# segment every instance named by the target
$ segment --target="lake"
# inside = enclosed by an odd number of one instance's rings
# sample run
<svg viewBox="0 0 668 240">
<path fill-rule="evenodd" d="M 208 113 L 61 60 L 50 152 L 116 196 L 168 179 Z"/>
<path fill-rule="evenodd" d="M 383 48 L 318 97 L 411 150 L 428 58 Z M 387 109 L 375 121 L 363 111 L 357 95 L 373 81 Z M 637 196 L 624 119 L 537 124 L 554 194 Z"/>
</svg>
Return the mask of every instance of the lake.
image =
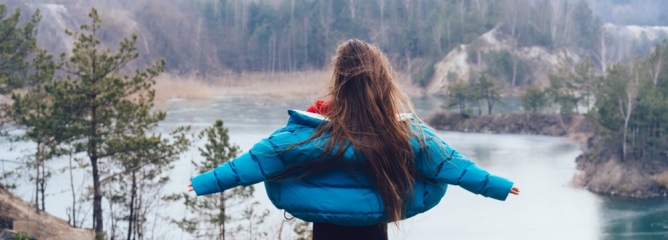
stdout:
<svg viewBox="0 0 668 240">
<path fill-rule="evenodd" d="M 596 195 L 580 188 L 572 187 L 570 181 L 576 173 L 575 158 L 581 153 L 577 144 L 560 138 L 540 136 L 514 135 L 493 135 L 473 133 L 439 132 L 440 136 L 454 148 L 491 173 L 511 179 L 521 190 L 521 196 L 511 196 L 504 202 L 472 194 L 458 187 L 450 187 L 439 205 L 428 212 L 402 222 L 398 228 L 391 226 L 390 231 L 391 239 L 607 239 L 668 239 L 668 199 L 632 200 Z M 168 112 L 167 119 L 158 126 L 158 132 L 167 132 L 178 126 L 188 124 L 197 132 L 211 125 L 218 117 L 224 120 L 232 141 L 246 151 L 255 143 L 286 124 L 288 118 L 287 109 L 306 109 L 312 101 L 306 99 L 271 99 L 221 98 L 214 100 L 182 100 L 174 99 L 158 105 Z M 65 208 L 71 204 L 71 194 L 69 190 L 69 174 L 56 174 L 47 187 L 47 211 L 63 219 L 67 219 Z M 176 162 L 170 175 L 171 181 L 164 190 L 164 194 L 185 191 L 190 178 L 197 174 L 189 162 L 201 160 L 195 147 Z M 264 187 L 261 183 L 256 186 L 256 198 L 261 204 L 261 209 L 269 209 L 272 213 L 262 227 L 274 239 L 284 213 L 271 205 L 264 191 Z M 156 239 L 190 239 L 166 219 L 161 218 L 149 232 Z M 11 144 L 5 140 L 0 140 L 0 151 L 3 159 L 13 159 L 25 154 L 20 151 L 33 145 L 23 143 Z M 180 219 L 186 213 L 180 202 L 161 205 L 157 215 Z M 432 98 L 414 99 L 418 114 L 423 118 L 441 105 Z M 25 178 L 19 181 L 19 188 L 15 192 L 24 199 L 32 199 L 35 187 Z M 78 189 L 83 189 L 86 173 L 80 171 L 75 174 L 75 182 Z M 58 170 L 67 164 L 65 160 L 50 163 L 50 169 Z M 283 239 L 291 239 L 292 229 L 284 230 Z M 12 163 L 4 163 L 4 168 L 9 169 Z M 90 215 L 86 223 L 90 226 Z"/>
</svg>

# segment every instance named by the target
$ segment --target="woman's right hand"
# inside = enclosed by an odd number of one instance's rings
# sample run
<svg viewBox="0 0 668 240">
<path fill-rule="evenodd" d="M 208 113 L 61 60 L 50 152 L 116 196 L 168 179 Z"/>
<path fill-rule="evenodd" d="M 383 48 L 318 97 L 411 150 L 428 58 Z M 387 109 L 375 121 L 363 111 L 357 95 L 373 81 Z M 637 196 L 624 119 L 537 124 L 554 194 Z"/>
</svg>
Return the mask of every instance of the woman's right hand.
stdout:
<svg viewBox="0 0 668 240">
<path fill-rule="evenodd" d="M 188 186 L 188 191 L 190 192 L 194 191 L 194 189 L 192 185 L 192 184 L 191 182 Z"/>
<path fill-rule="evenodd" d="M 519 188 L 518 188 L 514 186 L 513 186 L 510 191 L 510 194 L 517 195 L 519 195 L 520 191 Z"/>
</svg>

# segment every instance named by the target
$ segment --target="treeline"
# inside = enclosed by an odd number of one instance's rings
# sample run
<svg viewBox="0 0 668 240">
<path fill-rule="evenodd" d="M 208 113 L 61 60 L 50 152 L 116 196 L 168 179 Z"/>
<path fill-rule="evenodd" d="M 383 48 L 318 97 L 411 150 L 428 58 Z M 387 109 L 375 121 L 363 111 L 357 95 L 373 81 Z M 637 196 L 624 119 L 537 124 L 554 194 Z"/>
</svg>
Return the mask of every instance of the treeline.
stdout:
<svg viewBox="0 0 668 240">
<path fill-rule="evenodd" d="M 189 126 L 181 126 L 165 135 L 156 132 L 155 127 L 167 117 L 165 112 L 153 109 L 155 77 L 164 72 L 166 63 L 162 60 L 142 69 L 133 68 L 131 63 L 140 57 L 136 47 L 138 39 L 135 35 L 122 39 L 113 49 L 104 47 L 99 37 L 102 21 L 94 7 L 89 14 L 89 21 L 75 30 L 65 31 L 74 39 L 72 51 L 60 53 L 58 58 L 36 44 L 37 27 L 42 18 L 38 10 L 30 17 L 30 21 L 20 24 L 20 9 L 9 13 L 5 5 L 0 4 L 0 44 L 0 88 L 3 94 L 10 94 L 12 100 L 0 102 L 0 133 L 10 141 L 29 143 L 28 154 L 19 159 L 0 159 L 13 164 L 14 168 L 3 167 L 0 181 L 10 189 L 16 189 L 18 178 L 26 178 L 34 184 L 33 202 L 37 212 L 46 211 L 47 203 L 46 187 L 57 184 L 51 178 L 56 174 L 62 174 L 69 177 L 72 202 L 67 208 L 68 222 L 73 227 L 93 227 L 97 239 L 142 239 L 152 237 L 149 228 L 162 218 L 172 219 L 172 223 L 196 237 L 219 238 L 234 236 L 253 239 L 265 238 L 268 233 L 258 230 L 269 212 L 257 208 L 257 203 L 247 204 L 254 194 L 254 187 L 239 187 L 224 194 L 195 198 L 180 194 L 168 195 L 163 193 L 174 163 L 200 139 L 208 141 L 203 149 L 199 149 L 203 160 L 192 164 L 202 173 L 235 158 L 240 149 L 232 144 L 221 119 L 195 137 Z M 166 216 L 159 214 L 160 208 L 172 201 L 182 201 L 195 217 Z M 308 224 L 294 221 L 290 224 L 303 236 L 308 235 Z M 84 190 L 75 187 L 74 174 L 84 172 Z M 84 203 L 92 203 L 92 213 L 85 210 Z M 67 166 L 55 171 L 46 165 Z"/>
<path fill-rule="evenodd" d="M 138 49 L 144 57 L 138 60 L 143 64 L 150 65 L 150 59 L 166 58 L 166 71 L 181 73 L 195 73 L 203 77 L 230 72 L 252 71 L 269 72 L 321 69 L 326 66 L 338 43 L 349 38 L 357 38 L 377 44 L 386 52 L 397 69 L 411 74 L 416 82 L 425 84 L 433 73 L 433 64 L 461 44 L 469 44 L 481 35 L 497 26 L 511 37 L 517 47 L 538 45 L 553 49 L 566 48 L 579 49 L 579 53 L 592 54 L 600 52 L 601 23 L 590 9 L 586 1 L 542 0 L 538 1 L 522 0 L 333 0 L 329 1 L 307 0 L 269 0 L 255 1 L 227 0 L 169 1 L 142 0 L 138 1 L 117 1 L 101 3 L 108 9 L 122 10 L 123 14 L 109 15 L 112 24 L 102 29 L 100 36 L 103 42 L 112 42 L 126 29 L 135 29 L 143 39 Z M 61 3 L 73 12 L 85 1 L 69 0 Z M 40 0 L 32 0 L 35 6 L 40 7 Z"/>
<path fill-rule="evenodd" d="M 637 56 L 630 58 L 625 62 L 613 65 L 601 76 L 594 71 L 592 60 L 586 59 L 572 68 L 563 66 L 556 72 L 549 75 L 550 85 L 543 89 L 538 86 L 533 85 L 528 88 L 521 98 L 525 111 L 539 113 L 548 108 L 557 109 L 561 115 L 586 112 L 587 118 L 597 124 L 597 131 L 612 148 L 615 153 L 624 161 L 630 160 L 643 162 L 655 166 L 660 165 L 664 166 L 668 165 L 668 70 L 668 42 L 664 41 L 644 56 Z M 605 146 L 600 146 L 603 152 Z"/>
<path fill-rule="evenodd" d="M 605 82 L 596 93 L 596 101 L 595 110 L 590 117 L 601 126 L 601 132 L 611 142 L 619 147 L 623 159 L 639 160 L 654 164 L 664 165 L 668 164 L 668 56 L 668 43 L 664 42 L 645 56 L 638 57 L 626 64 L 618 64 L 611 67 L 605 77 Z"/>
<path fill-rule="evenodd" d="M 487 0 L 466 1 L 460 0 L 377 0 L 373 1 L 343 0 L 324 1 L 306 0 L 263 1 L 246 3 L 232 0 L 201 1 L 202 16 L 211 41 L 220 43 L 216 57 L 227 67 L 236 71 L 291 71 L 325 67 L 337 44 L 346 38 L 357 38 L 378 44 L 388 55 L 398 68 L 414 75 L 416 81 L 424 84 L 431 76 L 429 72 L 433 72 L 433 63 L 461 44 L 468 44 L 484 33 L 498 26 L 516 41 L 517 47 L 538 45 L 553 49 L 562 48 L 573 48 L 584 54 L 595 53 L 601 32 L 601 23 L 584 0 L 576 2 L 569 1 Z"/>
<path fill-rule="evenodd" d="M 557 69 L 548 74 L 549 84 L 545 87 L 532 82 L 519 97 L 524 111 L 536 114 L 545 113 L 550 114 L 558 112 L 558 116 L 574 114 L 584 114 L 597 125 L 596 133 L 603 137 L 607 145 L 600 147 L 599 151 L 613 151 L 623 161 L 629 160 L 642 162 L 654 166 L 659 165 L 668 166 L 668 42 L 664 41 L 643 56 L 631 56 L 624 61 L 608 67 L 602 74 L 592 59 L 587 57 L 573 66 L 565 63 L 560 64 Z M 490 115 L 495 102 L 499 102 L 499 81 L 484 72 L 478 76 L 474 76 L 471 82 L 457 81 L 448 86 L 448 98 L 442 107 L 447 108 L 458 106 L 460 113 L 471 114 L 475 109 L 479 115 L 485 107 Z M 566 126 L 560 121 L 561 126 L 566 131 Z"/>
<path fill-rule="evenodd" d="M 478 115 L 482 115 L 484 107 L 487 109 L 487 114 L 492 114 L 494 105 L 499 102 L 500 102 L 502 89 L 500 87 L 499 81 L 488 73 L 484 72 L 480 76 L 469 81 L 458 81 L 453 83 L 448 86 L 448 101 L 441 107 L 446 109 L 455 106 L 457 106 L 460 113 L 464 114 L 471 113 L 471 109 L 467 108 L 467 104 L 475 106 Z"/>
</svg>

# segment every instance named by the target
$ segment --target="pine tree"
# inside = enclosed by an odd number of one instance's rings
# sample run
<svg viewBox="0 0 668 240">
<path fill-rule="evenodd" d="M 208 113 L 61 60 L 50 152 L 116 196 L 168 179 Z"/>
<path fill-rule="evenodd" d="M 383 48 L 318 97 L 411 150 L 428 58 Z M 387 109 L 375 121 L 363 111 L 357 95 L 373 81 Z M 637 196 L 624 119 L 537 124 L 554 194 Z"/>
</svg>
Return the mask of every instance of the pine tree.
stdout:
<svg viewBox="0 0 668 240">
<path fill-rule="evenodd" d="M 499 87 L 496 79 L 490 76 L 486 73 L 482 73 L 477 83 L 480 93 L 480 97 L 486 100 L 488 109 L 488 114 L 492 114 L 493 107 L 495 103 L 500 101 L 501 96 Z"/>
<path fill-rule="evenodd" d="M 449 98 L 447 104 L 443 107 L 447 107 L 458 106 L 459 108 L 459 113 L 464 114 L 466 110 L 466 103 L 470 101 L 475 99 L 476 92 L 471 87 L 467 82 L 462 81 L 458 81 L 453 83 L 448 86 L 448 96 Z"/>
<path fill-rule="evenodd" d="M 154 142 L 163 142 L 160 136 L 145 136 L 157 123 L 165 118 L 166 114 L 160 111 L 152 111 L 154 92 L 151 88 L 155 82 L 154 78 L 164 70 L 165 61 L 159 61 L 144 70 L 135 70 L 133 75 L 120 75 L 131 71 L 125 67 L 139 56 L 135 47 L 137 36 L 121 40 L 117 51 L 113 52 L 109 49 L 103 49 L 97 34 L 101 26 L 101 20 L 94 8 L 90 12 L 91 23 L 81 25 L 80 32 L 65 31 L 76 39 L 70 56 L 64 60 L 63 67 L 67 74 L 65 80 L 57 82 L 53 92 L 55 110 L 69 115 L 63 115 L 61 121 L 69 123 L 62 126 L 61 134 L 68 144 L 72 144 L 76 152 L 85 152 L 91 167 L 93 191 L 93 225 L 97 239 L 105 239 L 102 205 L 103 194 L 101 173 L 110 172 L 112 165 L 123 162 L 123 156 L 134 155 L 139 156 L 145 151 L 153 151 L 144 148 L 160 146 Z M 140 166 L 151 164 L 148 160 L 142 158 Z"/>
<path fill-rule="evenodd" d="M 262 239 L 266 239 L 268 234 L 266 232 L 256 231 L 258 228 L 257 226 L 263 223 L 270 212 L 267 208 L 262 212 L 256 211 L 260 204 L 257 200 L 251 204 L 247 205 L 246 206 L 241 215 L 241 219 L 248 223 L 246 230 L 248 235 L 244 238 L 249 240 Z"/>
<path fill-rule="evenodd" d="M 534 113 L 540 113 L 545 106 L 547 105 L 548 101 L 547 97 L 544 91 L 543 91 L 535 84 L 531 84 L 526 90 L 524 94 L 520 98 L 524 111 L 531 111 Z"/>
<path fill-rule="evenodd" d="M 150 211 L 155 211 L 161 199 L 153 196 L 159 196 L 162 189 L 169 180 L 168 172 L 172 169 L 171 163 L 179 159 L 180 154 L 188 150 L 190 142 L 186 134 L 190 127 L 180 127 L 170 133 L 172 141 L 162 137 L 158 133 L 147 137 L 146 129 L 141 128 L 129 130 L 133 134 L 125 134 L 117 136 L 117 140 L 122 142 L 134 150 L 117 154 L 114 158 L 118 173 L 108 176 L 101 180 L 101 184 L 105 185 L 105 196 L 110 200 L 110 205 L 114 205 L 111 215 L 114 222 L 123 221 L 127 222 L 126 235 L 128 240 L 133 239 L 145 239 L 147 217 Z M 116 224 L 112 224 L 112 228 L 109 233 L 111 239 L 115 239 L 118 233 Z"/>
<path fill-rule="evenodd" d="M 33 52 L 36 46 L 36 37 L 37 31 L 36 26 L 42 17 L 38 10 L 31 16 L 29 21 L 25 22 L 23 26 L 19 26 L 20 18 L 20 9 L 16 8 L 14 12 L 7 16 L 8 10 L 6 4 L 0 4 L 0 37 L 0 67 L 0 94 L 5 94 L 9 93 L 14 89 L 22 86 L 25 75 L 30 66 L 30 62 L 26 60 Z M 0 103 L 0 129 L 1 131 L 4 123 L 11 120 L 10 114 L 11 110 L 9 104 L 5 103 Z M 0 131 L 0 136 L 6 135 L 5 132 Z"/>
<path fill-rule="evenodd" d="M 59 65 L 54 62 L 52 55 L 47 53 L 45 49 L 38 49 L 35 54 L 32 60 L 32 71 L 24 81 L 29 91 L 24 94 L 13 92 L 12 97 L 13 101 L 11 115 L 17 125 L 26 129 L 26 133 L 14 140 L 26 140 L 36 143 L 36 148 L 33 161 L 30 165 L 34 167 L 36 171 L 35 178 L 35 203 L 37 211 L 45 210 L 45 188 L 46 178 L 50 173 L 47 174 L 44 162 L 49 159 L 58 154 L 58 132 L 56 126 L 63 123 L 56 122 L 60 118 L 54 117 L 53 98 L 49 91 L 53 87 L 55 73 Z M 41 210 L 39 206 L 41 193 Z"/>
<path fill-rule="evenodd" d="M 20 21 L 20 8 L 16 8 L 13 13 L 7 16 L 8 10 L 5 4 L 0 4 L 0 37 L 0 66 L 0 94 L 5 94 L 9 92 L 14 88 L 22 86 L 22 80 L 30 64 L 26 60 L 33 52 L 36 46 L 36 38 L 37 31 L 36 26 L 40 20 L 41 16 L 38 9 L 30 18 L 30 20 L 25 23 L 23 27 L 18 26 Z"/>
<path fill-rule="evenodd" d="M 591 104 L 592 97 L 596 87 L 595 81 L 596 79 L 594 65 L 591 58 L 587 57 L 575 66 L 574 74 L 574 82 L 577 87 L 577 89 L 580 94 L 585 102 L 584 103 L 588 111 L 589 111 Z"/>
<path fill-rule="evenodd" d="M 249 223 L 248 228 L 239 227 L 242 229 L 247 229 L 251 235 L 248 239 L 254 236 L 253 231 L 257 223 L 266 216 L 266 212 L 259 215 L 254 209 L 248 210 L 247 208 L 241 215 L 242 219 L 233 219 L 229 213 L 230 209 L 241 204 L 253 197 L 254 187 L 252 186 L 245 187 L 240 186 L 219 194 L 203 196 L 193 198 L 186 194 L 182 196 L 186 207 L 192 213 L 198 215 L 201 220 L 196 217 L 190 219 L 184 218 L 175 222 L 181 229 L 192 234 L 197 237 L 205 237 L 209 239 L 222 239 L 234 232 L 230 231 L 229 224 L 235 220 L 246 219 Z M 199 148 L 200 154 L 204 159 L 200 162 L 192 162 L 198 172 L 203 173 L 211 170 L 226 162 L 235 159 L 240 151 L 238 146 L 230 142 L 227 128 L 225 128 L 222 120 L 216 120 L 214 125 L 200 132 L 199 139 L 206 139 L 206 143 L 203 148 Z M 200 226 L 204 222 L 207 226 Z"/>
<path fill-rule="evenodd" d="M 573 79 L 574 74 L 572 74 L 568 66 L 562 64 L 558 69 L 558 73 L 548 72 L 549 85 L 547 89 L 545 90 L 553 104 L 558 106 L 560 111 L 559 111 L 561 115 L 567 115 L 573 113 L 573 112 L 578 113 L 578 107 L 580 99 L 577 95 L 578 88 Z"/>
</svg>

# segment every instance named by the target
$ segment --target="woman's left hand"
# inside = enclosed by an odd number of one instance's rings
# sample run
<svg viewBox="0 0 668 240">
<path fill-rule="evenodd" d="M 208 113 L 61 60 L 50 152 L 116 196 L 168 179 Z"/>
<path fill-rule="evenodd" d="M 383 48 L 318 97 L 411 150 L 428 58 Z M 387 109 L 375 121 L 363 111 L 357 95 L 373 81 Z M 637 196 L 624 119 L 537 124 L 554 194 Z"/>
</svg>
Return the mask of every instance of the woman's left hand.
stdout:
<svg viewBox="0 0 668 240">
<path fill-rule="evenodd" d="M 510 191 L 510 193 L 515 195 L 519 195 L 520 191 L 519 188 L 518 188 L 514 186 L 513 186 Z"/>
<path fill-rule="evenodd" d="M 193 185 L 192 187 L 192 183 L 191 182 L 188 186 L 188 190 L 189 192 L 193 192 L 194 190 Z"/>
</svg>

